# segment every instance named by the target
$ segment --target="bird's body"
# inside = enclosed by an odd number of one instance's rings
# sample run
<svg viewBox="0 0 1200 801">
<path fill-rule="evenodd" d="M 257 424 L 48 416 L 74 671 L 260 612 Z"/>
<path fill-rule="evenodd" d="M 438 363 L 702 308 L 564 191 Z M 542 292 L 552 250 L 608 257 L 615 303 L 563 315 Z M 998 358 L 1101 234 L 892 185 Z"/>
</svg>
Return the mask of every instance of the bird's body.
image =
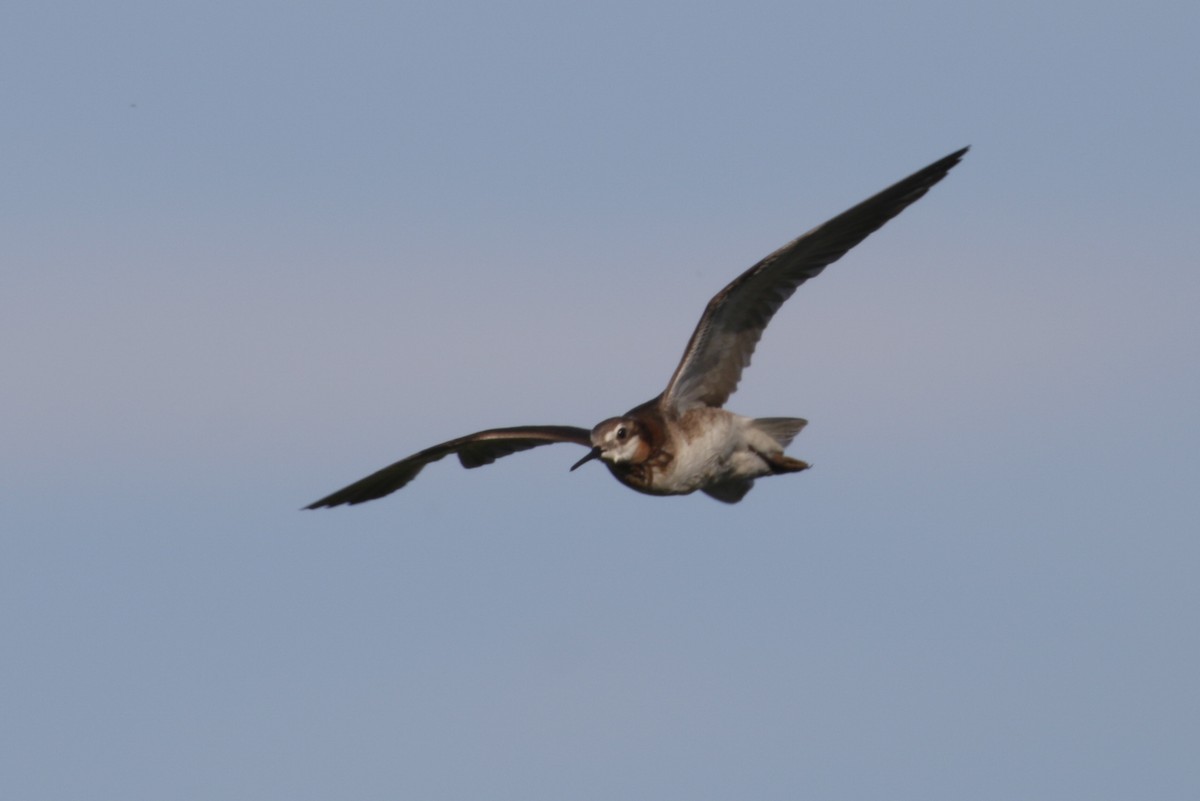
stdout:
<svg viewBox="0 0 1200 801">
<path fill-rule="evenodd" d="M 734 390 L 768 321 L 801 283 L 817 274 L 921 196 L 962 159 L 966 147 L 926 167 L 777 250 L 739 276 L 709 302 L 665 391 L 620 417 L 604 420 L 590 431 L 572 426 L 529 426 L 485 430 L 425 449 L 311 504 L 308 508 L 355 504 L 381 497 L 405 486 L 426 465 L 454 452 L 464 467 L 478 467 L 515 452 L 558 442 L 570 442 L 592 448 L 572 469 L 600 457 L 617 480 L 634 490 L 653 495 L 686 495 L 698 490 L 726 503 L 738 503 L 759 477 L 802 471 L 809 465 L 783 452 L 806 422 L 798 418 L 747 418 L 721 408 Z"/>
<path fill-rule="evenodd" d="M 751 488 L 754 479 L 770 474 L 803 470 L 807 464 L 783 455 L 783 451 L 806 422 L 795 418 L 747 418 L 719 408 L 697 407 L 672 418 L 663 417 L 657 398 L 618 418 L 599 424 L 590 435 L 610 471 L 620 482 L 635 490 L 654 495 L 679 495 L 701 490 L 720 500 L 736 502 Z M 619 446 L 619 432 L 624 429 L 633 445 L 624 452 Z M 615 446 L 605 449 L 606 436 Z"/>
</svg>

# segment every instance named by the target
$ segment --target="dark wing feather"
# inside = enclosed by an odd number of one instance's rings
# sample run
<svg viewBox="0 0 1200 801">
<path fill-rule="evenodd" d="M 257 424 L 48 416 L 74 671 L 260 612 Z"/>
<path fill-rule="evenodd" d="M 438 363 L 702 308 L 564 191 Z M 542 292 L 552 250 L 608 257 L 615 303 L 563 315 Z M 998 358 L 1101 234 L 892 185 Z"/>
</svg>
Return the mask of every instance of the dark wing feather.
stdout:
<svg viewBox="0 0 1200 801">
<path fill-rule="evenodd" d="M 964 148 L 919 171 L 785 245 L 736 278 L 710 301 L 661 399 L 662 408 L 678 412 L 698 406 L 721 407 L 735 390 L 757 343 L 773 315 L 803 282 L 813 277 L 922 196 L 959 162 L 968 149 Z"/>
<path fill-rule="evenodd" d="M 384 468 L 304 508 L 309 509 L 359 503 L 379 498 L 402 488 L 415 478 L 425 466 L 455 452 L 464 468 L 474 468 L 489 464 L 499 458 L 518 452 L 545 445 L 562 442 L 575 443 L 591 448 L 590 432 L 586 429 L 569 426 L 523 426 L 482 431 L 433 446 Z"/>
</svg>

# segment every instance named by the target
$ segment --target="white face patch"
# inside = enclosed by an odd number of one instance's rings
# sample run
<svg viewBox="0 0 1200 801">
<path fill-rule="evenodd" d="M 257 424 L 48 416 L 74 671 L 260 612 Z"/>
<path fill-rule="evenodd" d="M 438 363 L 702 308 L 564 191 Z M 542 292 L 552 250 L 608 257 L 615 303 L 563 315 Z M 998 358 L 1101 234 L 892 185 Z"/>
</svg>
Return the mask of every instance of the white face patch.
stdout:
<svg viewBox="0 0 1200 801">
<path fill-rule="evenodd" d="M 633 424 L 624 420 L 614 420 L 602 433 L 600 445 L 602 449 L 601 458 L 606 461 L 614 464 L 631 461 L 639 449 L 640 439 Z"/>
</svg>

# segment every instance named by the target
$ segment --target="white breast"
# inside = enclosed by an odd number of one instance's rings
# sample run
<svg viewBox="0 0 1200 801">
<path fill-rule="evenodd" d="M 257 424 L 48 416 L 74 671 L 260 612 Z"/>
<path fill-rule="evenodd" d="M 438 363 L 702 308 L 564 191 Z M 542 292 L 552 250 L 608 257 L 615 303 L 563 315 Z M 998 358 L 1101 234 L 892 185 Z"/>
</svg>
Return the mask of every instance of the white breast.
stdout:
<svg viewBox="0 0 1200 801">
<path fill-rule="evenodd" d="M 755 449 L 764 452 L 778 450 L 778 445 L 752 427 L 750 420 L 724 410 L 708 408 L 702 408 L 688 411 L 673 429 L 674 459 L 655 482 L 656 487 L 664 491 L 676 493 L 688 493 L 713 483 L 739 478 L 755 478 L 769 472 L 764 462 L 754 453 Z"/>
</svg>

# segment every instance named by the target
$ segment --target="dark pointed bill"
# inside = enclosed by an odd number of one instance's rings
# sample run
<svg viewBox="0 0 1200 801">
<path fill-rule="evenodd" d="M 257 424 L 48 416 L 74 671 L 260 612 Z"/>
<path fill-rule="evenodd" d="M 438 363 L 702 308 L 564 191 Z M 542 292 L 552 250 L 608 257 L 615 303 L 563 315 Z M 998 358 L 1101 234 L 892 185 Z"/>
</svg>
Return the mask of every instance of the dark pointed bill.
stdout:
<svg viewBox="0 0 1200 801">
<path fill-rule="evenodd" d="M 587 454 L 570 468 L 570 472 L 575 470 L 587 462 L 599 457 L 601 453 L 601 449 L 598 447 L 593 447 Z"/>
</svg>

